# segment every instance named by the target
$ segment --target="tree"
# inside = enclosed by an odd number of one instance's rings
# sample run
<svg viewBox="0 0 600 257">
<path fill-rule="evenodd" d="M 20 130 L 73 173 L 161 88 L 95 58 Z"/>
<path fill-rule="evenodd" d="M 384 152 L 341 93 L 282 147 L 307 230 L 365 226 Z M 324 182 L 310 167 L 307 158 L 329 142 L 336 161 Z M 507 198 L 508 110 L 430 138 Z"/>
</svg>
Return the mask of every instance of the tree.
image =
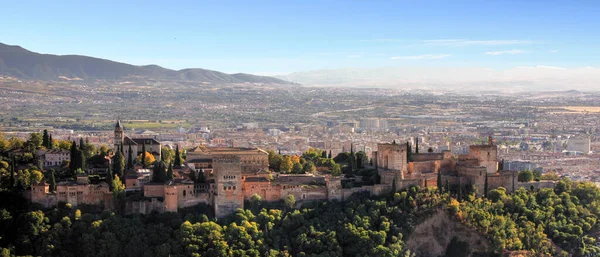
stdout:
<svg viewBox="0 0 600 257">
<path fill-rule="evenodd" d="M 321 157 L 323 158 L 327 158 L 327 152 L 326 151 L 322 151 Z"/>
<path fill-rule="evenodd" d="M 173 163 L 171 162 L 170 161 L 169 166 L 167 172 L 167 180 L 173 180 L 174 176 L 173 169 Z"/>
<path fill-rule="evenodd" d="M 485 175 L 484 190 L 484 197 L 487 198 L 488 196 L 488 189 L 489 191 L 488 184 L 488 174 L 486 171 Z"/>
<path fill-rule="evenodd" d="M 434 151 L 432 147 L 429 147 L 427 151 L 429 152 L 427 153 L 433 153 L 433 151 Z"/>
<path fill-rule="evenodd" d="M 292 169 L 294 164 L 292 160 L 291 156 L 285 156 L 281 162 L 279 169 L 281 173 L 289 173 Z"/>
<path fill-rule="evenodd" d="M 415 139 L 415 153 L 419 154 L 417 153 L 419 153 L 419 139 L 417 136 Z"/>
<path fill-rule="evenodd" d="M 329 159 L 333 158 L 332 157 L 332 153 L 330 149 L 328 156 Z"/>
<path fill-rule="evenodd" d="M 55 172 L 53 168 L 51 171 L 49 186 L 49 188 L 50 192 L 54 192 L 56 189 L 56 185 Z"/>
<path fill-rule="evenodd" d="M 409 142 L 407 140 L 406 145 L 406 150 L 407 148 L 406 154 L 406 158 L 408 162 L 412 161 L 412 148 Z"/>
<path fill-rule="evenodd" d="M 258 212 L 259 208 L 260 208 L 262 201 L 262 197 L 256 193 L 252 195 L 249 202 L 250 202 L 250 207 L 255 213 Z"/>
<path fill-rule="evenodd" d="M 177 144 L 175 152 L 175 158 L 174 163 L 175 167 L 180 167 L 181 165 L 181 155 L 179 150 L 179 146 Z"/>
<path fill-rule="evenodd" d="M 141 161 L 140 159 L 143 168 L 146 168 L 147 165 L 146 160 L 146 155 L 147 157 L 145 145 L 144 143 L 142 146 L 142 152 Z"/>
<path fill-rule="evenodd" d="M 280 170 L 281 162 L 283 161 L 283 157 L 279 154 L 272 150 L 269 150 L 268 152 L 269 168 L 274 171 L 278 171 Z"/>
<path fill-rule="evenodd" d="M 133 169 L 133 156 L 131 144 L 130 142 L 128 145 L 128 154 L 127 165 L 127 169 Z"/>
<path fill-rule="evenodd" d="M 170 149 L 169 147 L 163 146 L 161 148 L 161 157 L 162 161 L 169 162 L 167 163 L 172 163 L 174 158 L 175 153 L 174 150 Z"/>
<path fill-rule="evenodd" d="M 42 141 L 42 145 L 47 148 L 50 148 L 48 147 L 50 143 L 48 142 L 50 142 L 48 132 L 45 128 L 43 131 Z"/>
<path fill-rule="evenodd" d="M 293 194 L 288 194 L 284 199 L 285 206 L 289 208 L 289 209 L 293 209 L 295 205 L 296 201 L 296 200 Z"/>
<path fill-rule="evenodd" d="M 151 164 L 156 162 L 156 160 L 154 156 L 148 152 L 142 152 L 136 159 L 136 161 L 140 163 L 145 168 L 146 168 Z M 143 157 L 145 161 L 143 162 L 142 163 L 142 159 Z"/>
<path fill-rule="evenodd" d="M 300 174 L 304 173 L 303 170 L 303 166 L 299 163 L 294 163 L 292 169 L 292 173 L 295 174 Z"/>
<path fill-rule="evenodd" d="M 51 133 L 49 136 L 49 140 L 47 148 L 49 149 L 53 149 L 54 147 L 54 143 Z"/>
<path fill-rule="evenodd" d="M 113 164 L 112 171 L 113 171 L 115 175 L 119 176 L 122 179 L 125 174 L 125 162 L 124 157 L 120 150 L 117 150 L 116 153 L 113 158 Z"/>
<path fill-rule="evenodd" d="M 122 212 L 124 208 L 125 202 L 125 187 L 118 176 L 114 176 L 114 178 L 112 182 L 112 190 L 115 207 L 115 208 L 118 212 Z"/>
<path fill-rule="evenodd" d="M 529 170 L 524 170 L 518 173 L 518 181 L 521 182 L 529 182 L 533 180 L 534 178 L 533 172 L 532 172 Z"/>
<path fill-rule="evenodd" d="M 316 168 L 313 162 L 311 161 L 306 161 L 303 166 L 303 172 L 306 173 L 312 173 L 316 172 Z"/>
<path fill-rule="evenodd" d="M 160 183 L 165 182 L 168 180 L 167 175 L 167 171 L 166 173 L 165 167 L 163 162 L 158 162 L 154 164 L 152 177 L 152 181 L 154 182 L 158 182 Z"/>
<path fill-rule="evenodd" d="M 331 174 L 334 176 L 340 176 L 342 174 L 340 165 L 338 164 L 333 164 Z"/>
</svg>

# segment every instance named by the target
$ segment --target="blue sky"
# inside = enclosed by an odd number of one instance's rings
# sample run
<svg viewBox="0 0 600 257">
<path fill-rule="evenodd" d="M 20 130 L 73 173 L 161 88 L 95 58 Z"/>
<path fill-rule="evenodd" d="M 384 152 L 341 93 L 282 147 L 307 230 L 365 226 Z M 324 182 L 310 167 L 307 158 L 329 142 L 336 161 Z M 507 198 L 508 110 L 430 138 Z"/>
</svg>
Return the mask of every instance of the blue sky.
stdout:
<svg viewBox="0 0 600 257">
<path fill-rule="evenodd" d="M 264 0 L 220 1 L 1 1 L 0 42 L 24 47 L 42 53 L 87 55 L 135 64 L 155 64 L 174 69 L 194 67 L 230 72 L 241 72 L 265 74 L 350 67 L 415 66 L 459 66 L 507 69 L 519 66 L 533 66 L 540 65 L 566 67 L 600 66 L 600 1 L 449 1 L 334 1 L 330 0 L 270 1 Z"/>
</svg>

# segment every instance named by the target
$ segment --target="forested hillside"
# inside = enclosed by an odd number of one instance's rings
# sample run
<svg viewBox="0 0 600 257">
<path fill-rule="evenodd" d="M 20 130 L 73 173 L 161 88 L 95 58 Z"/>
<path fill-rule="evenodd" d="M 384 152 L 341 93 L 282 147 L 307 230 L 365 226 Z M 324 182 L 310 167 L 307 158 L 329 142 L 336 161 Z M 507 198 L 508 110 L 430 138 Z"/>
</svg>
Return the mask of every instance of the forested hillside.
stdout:
<svg viewBox="0 0 600 257">
<path fill-rule="evenodd" d="M 439 211 L 446 212 L 451 222 L 460 222 L 472 228 L 472 232 L 462 229 L 461 234 L 475 233 L 489 240 L 480 244 L 492 246 L 489 252 L 456 236 L 447 245 L 443 256 L 498 256 L 509 251 L 523 250 L 548 256 L 597 256 L 600 252 L 593 235 L 598 231 L 597 219 L 600 214 L 600 190 L 592 183 L 574 183 L 563 179 L 556 188 L 537 191 L 518 190 L 516 194 L 507 194 L 503 188 L 489 191 L 488 198 L 477 198 L 466 190 L 447 192 L 433 188 L 421 189 L 414 187 L 380 198 L 357 195 L 345 202 L 322 202 L 305 204 L 301 209 L 291 209 L 293 198 L 279 203 L 266 203 L 255 197 L 246 204 L 247 210 L 239 210 L 229 219 L 216 220 L 201 206 L 193 210 L 183 210 L 180 214 L 170 213 L 121 217 L 109 211 L 97 212 L 90 206 L 73 207 L 65 204 L 50 210 L 40 210 L 12 192 L 3 191 L 0 209 L 0 244 L 3 256 L 19 255 L 66 256 L 415 256 L 416 251 L 423 257 L 423 251 L 409 250 L 405 242 L 412 237 L 435 237 L 442 233 L 452 235 L 456 231 L 439 231 L 430 235 L 413 233 L 419 223 L 440 216 Z M 457 226 L 449 225 L 440 228 L 450 230 Z"/>
</svg>

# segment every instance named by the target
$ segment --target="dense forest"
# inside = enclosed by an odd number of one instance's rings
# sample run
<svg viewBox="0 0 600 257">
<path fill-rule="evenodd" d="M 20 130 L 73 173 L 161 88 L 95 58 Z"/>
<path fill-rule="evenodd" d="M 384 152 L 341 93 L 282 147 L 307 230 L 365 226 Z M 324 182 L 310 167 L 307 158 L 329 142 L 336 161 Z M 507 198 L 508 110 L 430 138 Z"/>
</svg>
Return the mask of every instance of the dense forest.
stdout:
<svg viewBox="0 0 600 257">
<path fill-rule="evenodd" d="M 472 193 L 446 192 L 431 188 L 423 189 L 412 187 L 390 195 L 374 198 L 363 195 L 355 195 L 347 202 L 319 202 L 307 203 L 300 209 L 291 209 L 289 202 L 267 203 L 256 197 L 246 203 L 246 209 L 238 211 L 227 219 L 215 220 L 207 208 L 200 207 L 175 213 L 123 216 L 107 211 L 97 210 L 91 206 L 72 207 L 66 203 L 45 211 L 29 204 L 16 193 L 3 191 L 0 209 L 0 244 L 2 256 L 21 255 L 64 256 L 415 256 L 404 244 L 417 224 L 439 210 L 447 211 L 455 220 L 468 225 L 487 236 L 494 248 L 491 252 L 476 253 L 466 245 L 462 253 L 449 248 L 445 256 L 464 256 L 468 251 L 474 256 L 498 256 L 507 250 L 524 250 L 554 256 L 598 256 L 600 252 L 594 238 L 598 229 L 597 219 L 600 214 L 600 190 L 592 183 L 574 183 L 563 179 L 555 189 L 544 189 L 537 191 L 518 190 L 515 194 L 507 194 L 503 188 L 491 190 L 486 198 L 478 198 Z"/>
</svg>

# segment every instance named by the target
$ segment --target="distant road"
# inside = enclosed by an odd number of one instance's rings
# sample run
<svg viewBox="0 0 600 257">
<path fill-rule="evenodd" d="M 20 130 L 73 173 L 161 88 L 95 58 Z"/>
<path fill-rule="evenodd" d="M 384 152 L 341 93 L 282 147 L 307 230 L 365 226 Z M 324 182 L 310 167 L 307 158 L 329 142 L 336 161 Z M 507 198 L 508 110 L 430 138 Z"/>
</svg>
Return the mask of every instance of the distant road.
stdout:
<svg viewBox="0 0 600 257">
<path fill-rule="evenodd" d="M 337 110 L 331 111 L 319 112 L 311 115 L 311 116 L 317 118 L 315 117 L 319 117 L 329 113 L 346 112 L 357 111 L 362 110 L 373 109 L 379 107 L 377 106 L 367 106 L 369 107 L 353 108 L 355 109 Z"/>
</svg>

